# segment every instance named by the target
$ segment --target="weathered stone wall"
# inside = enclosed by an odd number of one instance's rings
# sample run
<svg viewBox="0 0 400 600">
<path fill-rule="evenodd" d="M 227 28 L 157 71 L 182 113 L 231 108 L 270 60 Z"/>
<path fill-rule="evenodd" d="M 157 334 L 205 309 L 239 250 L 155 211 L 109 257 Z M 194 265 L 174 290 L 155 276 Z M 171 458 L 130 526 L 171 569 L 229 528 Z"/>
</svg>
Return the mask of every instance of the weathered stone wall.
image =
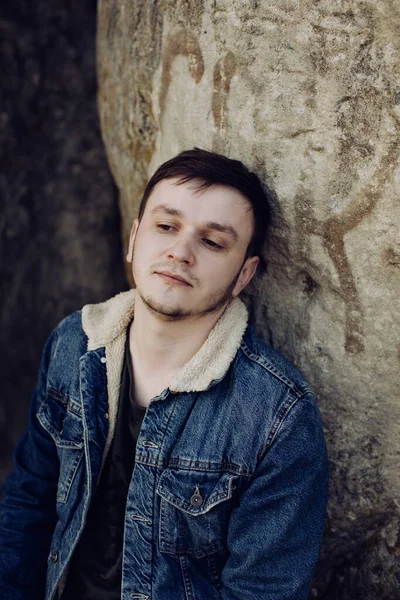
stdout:
<svg viewBox="0 0 400 600">
<path fill-rule="evenodd" d="M 400 555 L 399 539 L 400 443 L 399 429 L 400 293 L 400 170 L 399 166 L 400 78 L 400 4 L 395 0 L 252 0 L 147 1 L 100 0 L 98 20 L 98 51 L 99 101 L 102 130 L 111 168 L 119 189 L 126 237 L 147 178 L 160 163 L 180 151 L 197 145 L 241 159 L 276 191 L 274 225 L 268 251 L 270 267 L 268 276 L 246 296 L 257 331 L 297 364 L 309 378 L 319 398 L 331 459 L 331 492 L 325 544 L 311 597 L 334 599 L 399 598 L 400 583 L 396 569 Z"/>
<path fill-rule="evenodd" d="M 117 194 L 108 168 L 100 134 L 96 104 L 95 37 L 96 25 L 96 0 L 14 0 L 0 4 L 0 194 L 1 201 L 0 224 L 0 357 L 0 484 L 11 467 L 11 454 L 26 423 L 29 399 L 36 381 L 43 345 L 52 328 L 65 316 L 88 302 L 101 301 L 127 287 L 123 266 Z"/>
</svg>

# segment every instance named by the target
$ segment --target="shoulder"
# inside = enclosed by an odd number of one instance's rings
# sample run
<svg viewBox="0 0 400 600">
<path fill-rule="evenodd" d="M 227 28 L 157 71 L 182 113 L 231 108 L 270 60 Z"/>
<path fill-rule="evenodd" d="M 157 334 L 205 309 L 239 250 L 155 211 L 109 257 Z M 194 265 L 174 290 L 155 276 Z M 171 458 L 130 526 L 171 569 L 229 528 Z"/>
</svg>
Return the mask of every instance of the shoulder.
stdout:
<svg viewBox="0 0 400 600">
<path fill-rule="evenodd" d="M 81 332 L 83 332 L 82 323 L 82 310 L 78 310 L 66 316 L 61 322 L 59 322 L 54 331 L 57 336 L 68 336 L 76 334 L 81 335 Z"/>
<path fill-rule="evenodd" d="M 82 352 L 82 353 L 86 352 L 87 346 L 87 337 L 82 326 L 82 310 L 79 310 L 65 317 L 54 329 L 49 338 L 51 349 L 51 357 L 54 358 L 61 349 L 65 352 L 70 347 Z"/>
<path fill-rule="evenodd" d="M 306 379 L 293 363 L 267 344 L 256 335 L 252 327 L 248 326 L 242 340 L 240 348 L 242 357 L 241 367 L 243 371 L 260 383 L 260 385 L 268 381 L 272 385 L 280 389 L 285 389 L 291 392 L 295 398 L 312 394 L 310 386 Z"/>
<path fill-rule="evenodd" d="M 243 337 L 238 358 L 239 373 L 237 378 L 241 380 L 242 390 L 247 390 L 247 396 L 250 412 L 257 415 L 258 428 L 264 430 L 265 440 L 261 453 L 262 456 L 276 439 L 283 440 L 293 437 L 300 443 L 305 443 L 306 452 L 315 451 L 325 453 L 325 446 L 322 421 L 317 401 L 307 380 L 294 364 L 257 337 L 253 329 L 248 327 Z M 260 424 L 265 423 L 265 430 Z"/>
<path fill-rule="evenodd" d="M 47 372 L 48 381 L 54 385 L 58 379 L 66 376 L 79 369 L 79 358 L 87 352 L 88 339 L 82 327 L 82 311 L 80 310 L 65 317 L 53 330 L 48 339 L 44 348 L 42 363 Z"/>
<path fill-rule="evenodd" d="M 70 350 L 74 352 L 80 351 L 82 355 L 88 351 L 102 347 L 120 335 L 126 328 L 133 316 L 134 298 L 134 289 L 120 293 L 104 302 L 84 305 L 82 309 L 75 312 L 64 318 L 53 331 L 49 339 L 50 344 L 57 353 L 60 343 L 65 351 Z"/>
</svg>

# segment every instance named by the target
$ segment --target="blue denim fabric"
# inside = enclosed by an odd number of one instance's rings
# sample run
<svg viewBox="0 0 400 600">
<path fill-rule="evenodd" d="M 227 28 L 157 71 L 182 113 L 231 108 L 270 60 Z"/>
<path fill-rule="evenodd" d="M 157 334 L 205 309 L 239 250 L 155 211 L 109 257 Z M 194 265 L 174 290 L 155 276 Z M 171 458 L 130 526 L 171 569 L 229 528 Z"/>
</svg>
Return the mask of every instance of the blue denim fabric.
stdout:
<svg viewBox="0 0 400 600">
<path fill-rule="evenodd" d="M 306 381 L 290 363 L 259 340 L 248 326 L 240 348 L 226 375 L 202 392 L 173 394 L 167 389 L 148 406 L 137 444 L 135 466 L 126 506 L 122 595 L 123 600 L 306 600 L 309 591 L 312 573 L 319 553 L 327 499 L 328 476 L 326 451 L 318 407 Z M 99 474 L 108 427 L 107 375 L 104 348 L 88 352 L 79 311 L 66 319 L 53 331 L 44 349 L 38 383 L 31 401 L 28 426 L 15 451 L 15 468 L 4 484 L 0 528 L 0 598 L 4 600 L 50 600 L 56 597 L 57 587 L 80 535 Z"/>
</svg>

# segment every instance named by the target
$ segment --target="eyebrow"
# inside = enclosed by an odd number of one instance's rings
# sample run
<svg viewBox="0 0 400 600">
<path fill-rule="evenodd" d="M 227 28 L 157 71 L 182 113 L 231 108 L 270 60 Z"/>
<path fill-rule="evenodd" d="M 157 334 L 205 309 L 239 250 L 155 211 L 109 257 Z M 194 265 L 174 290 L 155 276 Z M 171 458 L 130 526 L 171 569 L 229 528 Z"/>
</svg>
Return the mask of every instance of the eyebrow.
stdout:
<svg viewBox="0 0 400 600">
<path fill-rule="evenodd" d="M 151 214 L 156 214 L 154 213 L 160 212 L 165 213 L 169 215 L 179 217 L 183 217 L 183 212 L 170 206 L 163 204 L 161 204 L 152 209 Z"/>
<path fill-rule="evenodd" d="M 211 230 L 215 230 L 218 231 L 222 233 L 226 233 L 231 236 L 234 240 L 234 241 L 238 243 L 239 237 L 236 231 L 233 227 L 229 225 L 225 225 L 215 222 L 209 222 L 207 223 L 206 224 L 206 228 Z"/>
<path fill-rule="evenodd" d="M 205 223 L 204 227 L 209 230 L 213 230 L 230 235 L 236 243 L 239 239 L 237 231 L 230 225 L 223 224 L 211 221 L 206 223 Z M 151 214 L 154 214 L 159 212 L 163 213 L 180 218 L 184 216 L 183 212 L 175 208 L 168 205 L 162 204 L 152 209 Z"/>
</svg>

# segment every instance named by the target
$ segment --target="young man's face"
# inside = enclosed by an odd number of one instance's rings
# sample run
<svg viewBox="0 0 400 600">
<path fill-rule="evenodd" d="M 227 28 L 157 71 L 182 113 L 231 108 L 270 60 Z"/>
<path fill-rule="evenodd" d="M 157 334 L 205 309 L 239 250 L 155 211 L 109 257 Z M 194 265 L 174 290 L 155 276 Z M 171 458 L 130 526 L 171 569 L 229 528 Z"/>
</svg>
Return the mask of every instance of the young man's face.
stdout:
<svg viewBox="0 0 400 600">
<path fill-rule="evenodd" d="M 196 181 L 178 185 L 175 179 L 166 179 L 156 185 L 149 198 L 140 224 L 136 218 L 131 233 L 127 260 L 132 263 L 132 271 L 138 292 L 145 304 L 158 316 L 170 320 L 192 317 L 197 318 L 220 310 L 248 284 L 256 269 L 258 257 L 245 258 L 247 248 L 253 233 L 253 212 L 247 200 L 235 189 L 223 186 L 213 186 L 205 191 L 196 190 Z"/>
</svg>

